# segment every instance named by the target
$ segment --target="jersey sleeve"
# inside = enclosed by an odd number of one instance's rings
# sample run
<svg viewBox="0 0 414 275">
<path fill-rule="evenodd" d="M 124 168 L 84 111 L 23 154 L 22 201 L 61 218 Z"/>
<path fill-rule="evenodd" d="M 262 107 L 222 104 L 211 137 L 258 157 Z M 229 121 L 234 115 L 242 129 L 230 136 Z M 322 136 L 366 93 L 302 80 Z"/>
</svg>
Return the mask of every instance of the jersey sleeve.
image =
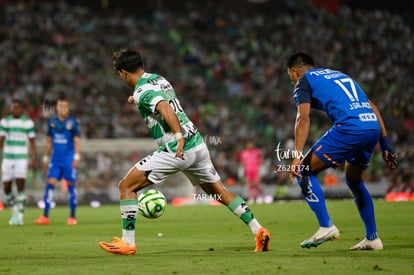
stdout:
<svg viewBox="0 0 414 275">
<path fill-rule="evenodd" d="M 27 125 L 28 132 L 27 130 L 28 139 L 29 138 L 35 138 L 36 135 L 35 130 L 35 126 L 33 120 L 28 120 Z"/>
<path fill-rule="evenodd" d="M 308 80 L 306 77 L 306 75 L 303 75 L 299 80 L 295 88 L 294 93 L 294 98 L 297 106 L 303 103 L 311 103 L 311 92 L 312 90 Z"/>
<path fill-rule="evenodd" d="M 5 119 L 1 119 L 0 122 L 0 136 L 6 136 L 6 123 Z"/>
<path fill-rule="evenodd" d="M 74 127 L 72 129 L 73 136 L 75 136 L 80 137 L 81 135 L 81 133 L 79 121 L 74 118 L 73 117 Z"/>
<path fill-rule="evenodd" d="M 150 90 L 139 92 L 139 90 L 134 93 L 134 100 L 138 103 L 141 108 L 144 108 L 154 113 L 157 105 L 159 102 L 164 100 L 168 102 L 168 99 L 164 92 L 160 91 Z"/>
<path fill-rule="evenodd" d="M 46 132 L 48 137 L 52 137 L 52 129 L 51 125 L 52 121 L 53 118 L 49 118 L 47 122 L 47 132 Z"/>
</svg>

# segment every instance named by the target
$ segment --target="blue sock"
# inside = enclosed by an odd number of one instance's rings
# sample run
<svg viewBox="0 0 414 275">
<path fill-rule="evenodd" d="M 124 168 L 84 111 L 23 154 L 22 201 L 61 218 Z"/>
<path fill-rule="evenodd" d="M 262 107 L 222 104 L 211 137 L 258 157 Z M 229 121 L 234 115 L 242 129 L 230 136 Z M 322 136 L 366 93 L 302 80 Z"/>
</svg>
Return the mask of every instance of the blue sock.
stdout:
<svg viewBox="0 0 414 275">
<path fill-rule="evenodd" d="M 44 215 L 45 217 L 49 217 L 50 203 L 53 199 L 53 192 L 55 188 L 55 185 L 53 184 L 47 183 L 46 186 L 44 197 L 45 208 L 44 209 Z"/>
<path fill-rule="evenodd" d="M 305 199 L 310 208 L 313 210 L 318 220 L 320 227 L 329 227 L 333 225 L 328 213 L 325 202 L 323 191 L 315 175 L 310 175 L 308 176 L 303 176 L 301 180 L 297 179 L 297 183 L 301 189 Z"/>
<path fill-rule="evenodd" d="M 76 189 L 74 185 L 70 184 L 68 184 L 68 186 L 69 200 L 68 200 L 70 211 L 70 217 L 75 217 L 75 214 L 77 203 Z"/>
<path fill-rule="evenodd" d="M 346 177 L 346 182 L 348 186 L 354 195 L 355 201 L 357 208 L 365 226 L 366 233 L 366 237 L 369 241 L 378 238 L 377 233 L 375 220 L 374 207 L 372 199 L 370 194 L 366 188 L 363 181 L 352 181 Z"/>
</svg>

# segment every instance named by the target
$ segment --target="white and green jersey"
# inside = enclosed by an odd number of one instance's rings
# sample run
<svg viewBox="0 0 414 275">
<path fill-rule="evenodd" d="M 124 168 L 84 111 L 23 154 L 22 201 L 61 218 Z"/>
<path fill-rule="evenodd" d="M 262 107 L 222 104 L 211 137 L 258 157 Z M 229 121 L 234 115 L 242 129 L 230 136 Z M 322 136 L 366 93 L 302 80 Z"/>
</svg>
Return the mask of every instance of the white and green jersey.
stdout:
<svg viewBox="0 0 414 275">
<path fill-rule="evenodd" d="M 138 109 L 151 133 L 152 138 L 156 141 L 159 146 L 159 151 L 166 149 L 171 152 L 174 152 L 177 144 L 174 134 L 162 116 L 156 111 L 156 107 L 159 102 L 163 100 L 169 103 L 175 112 L 179 120 L 183 135 L 185 139 L 184 151 L 190 150 L 204 143 L 202 137 L 193 123 L 187 116 L 183 110 L 172 86 L 165 78 L 156 74 L 144 73 L 138 82 L 135 88 L 133 97 L 137 105 Z"/>
<path fill-rule="evenodd" d="M 19 118 L 15 118 L 11 115 L 10 115 L 0 120 L 0 136 L 5 137 L 3 152 L 3 159 L 26 159 L 28 156 L 28 140 L 35 137 L 34 123 L 31 119 L 26 116 L 22 116 Z"/>
</svg>

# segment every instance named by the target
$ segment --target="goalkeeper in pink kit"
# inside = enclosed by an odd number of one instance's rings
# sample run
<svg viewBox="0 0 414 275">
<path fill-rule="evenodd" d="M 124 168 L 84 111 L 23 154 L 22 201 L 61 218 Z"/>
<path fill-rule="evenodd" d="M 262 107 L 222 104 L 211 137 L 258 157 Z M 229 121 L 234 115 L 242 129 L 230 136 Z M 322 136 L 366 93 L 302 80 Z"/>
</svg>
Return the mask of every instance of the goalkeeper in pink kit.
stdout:
<svg viewBox="0 0 414 275">
<path fill-rule="evenodd" d="M 241 151 L 240 158 L 240 162 L 243 167 L 245 180 L 247 185 L 248 197 L 248 203 L 261 203 L 263 200 L 263 193 L 260 174 L 260 167 L 263 161 L 263 157 L 262 152 L 259 148 L 257 148 L 252 140 L 248 140 L 246 143 L 246 147 Z"/>
</svg>

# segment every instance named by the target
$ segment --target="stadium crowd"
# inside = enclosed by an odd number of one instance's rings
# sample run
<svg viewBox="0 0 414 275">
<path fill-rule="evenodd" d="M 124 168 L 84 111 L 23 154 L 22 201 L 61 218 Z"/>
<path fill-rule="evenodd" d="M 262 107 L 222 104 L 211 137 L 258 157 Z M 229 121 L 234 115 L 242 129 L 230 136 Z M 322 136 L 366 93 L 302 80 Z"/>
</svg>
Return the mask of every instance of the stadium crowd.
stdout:
<svg viewBox="0 0 414 275">
<path fill-rule="evenodd" d="M 296 111 L 292 95 L 292 87 L 286 72 L 286 58 L 298 49 L 310 52 L 320 66 L 338 68 L 357 79 L 369 96 L 381 109 L 388 128 L 390 139 L 401 160 L 397 170 L 387 171 L 381 159 L 379 148 L 372 161 L 368 182 L 380 182 L 385 176 L 393 188 L 414 186 L 414 148 L 414 106 L 412 102 L 414 87 L 412 79 L 414 59 L 414 15 L 383 10 L 353 10 L 343 4 L 334 12 L 307 3 L 270 13 L 255 9 L 225 9 L 213 1 L 189 1 L 179 12 L 162 5 L 145 7 L 138 12 L 103 6 L 97 9 L 86 6 L 69 4 L 64 1 L 1 1 L 0 14 L 0 106 L 4 115 L 13 97 L 25 100 L 30 117 L 35 120 L 39 139 L 44 138 L 47 115 L 53 112 L 53 104 L 60 93 L 68 94 L 72 103 L 72 114 L 80 121 L 83 135 L 86 139 L 148 137 L 148 130 L 137 116 L 137 111 L 126 103 L 130 90 L 120 82 L 112 67 L 111 54 L 122 47 L 130 46 L 142 49 L 147 71 L 164 75 L 173 83 L 185 110 L 199 128 L 211 150 L 212 158 L 223 178 L 229 182 L 238 179 L 238 155 L 246 138 L 253 138 L 265 153 L 264 180 L 266 184 L 284 184 L 287 180 L 286 173 L 273 173 L 279 163 L 274 152 L 278 146 L 286 150 L 291 148 Z M 122 163 L 122 157 L 102 154 L 85 157 L 80 173 L 92 185 L 107 187 L 108 182 L 118 178 L 124 171 L 116 171 L 113 167 L 129 167 Z M 329 127 L 328 119 L 316 111 L 311 117 L 316 122 L 311 130 L 311 141 Z M 130 161 L 136 161 L 137 155 L 131 154 Z M 106 169 L 96 167 L 107 162 Z"/>
</svg>

